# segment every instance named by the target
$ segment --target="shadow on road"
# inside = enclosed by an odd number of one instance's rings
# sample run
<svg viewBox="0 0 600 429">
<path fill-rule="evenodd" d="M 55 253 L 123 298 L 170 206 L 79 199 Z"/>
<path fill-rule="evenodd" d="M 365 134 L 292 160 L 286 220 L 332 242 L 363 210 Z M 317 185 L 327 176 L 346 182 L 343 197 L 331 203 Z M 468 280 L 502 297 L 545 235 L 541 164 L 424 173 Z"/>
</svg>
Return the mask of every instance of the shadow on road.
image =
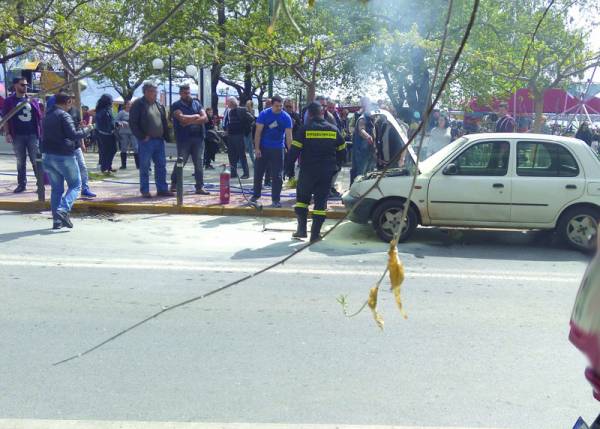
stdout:
<svg viewBox="0 0 600 429">
<path fill-rule="evenodd" d="M 279 242 L 271 244 L 262 248 L 254 249 L 246 248 L 235 253 L 231 258 L 232 260 L 251 259 L 255 259 L 279 257 L 283 257 L 292 253 L 301 243 L 297 241 L 290 240 L 289 242 Z"/>
<path fill-rule="evenodd" d="M 586 261 L 589 257 L 567 247 L 560 242 L 552 231 L 518 231 L 455 229 L 448 229 L 424 227 L 418 228 L 409 241 L 399 245 L 399 252 L 407 254 L 411 254 L 418 258 L 433 257 L 449 257 L 473 259 L 487 259 L 537 261 Z M 379 240 L 370 225 L 360 225 L 348 222 L 340 225 L 337 230 L 321 243 L 309 250 L 331 256 L 355 255 L 388 251 L 386 244 Z"/>
<path fill-rule="evenodd" d="M 244 216 L 219 216 L 212 219 L 207 220 L 203 220 L 199 223 L 200 227 L 205 228 L 216 228 L 225 225 L 230 225 L 243 223 L 247 223 L 251 220 Z"/>
<path fill-rule="evenodd" d="M 19 239 L 32 236 L 42 236 L 58 234 L 66 233 L 69 232 L 65 230 L 57 231 L 47 228 L 39 229 L 35 230 L 4 233 L 0 234 L 0 243 L 2 243 Z"/>
</svg>

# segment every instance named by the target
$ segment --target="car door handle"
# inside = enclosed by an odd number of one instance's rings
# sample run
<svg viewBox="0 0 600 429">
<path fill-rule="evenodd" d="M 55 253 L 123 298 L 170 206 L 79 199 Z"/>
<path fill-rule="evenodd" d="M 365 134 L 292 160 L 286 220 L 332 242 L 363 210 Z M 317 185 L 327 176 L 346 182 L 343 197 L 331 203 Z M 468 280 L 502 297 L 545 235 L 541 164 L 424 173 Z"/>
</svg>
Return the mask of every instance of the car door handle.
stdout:
<svg viewBox="0 0 600 429">
<path fill-rule="evenodd" d="M 501 183 L 495 183 L 494 185 L 493 183 L 493 188 L 504 188 L 504 185 Z"/>
<path fill-rule="evenodd" d="M 567 184 L 565 188 L 568 189 L 577 189 L 577 186 L 572 184 Z"/>
</svg>

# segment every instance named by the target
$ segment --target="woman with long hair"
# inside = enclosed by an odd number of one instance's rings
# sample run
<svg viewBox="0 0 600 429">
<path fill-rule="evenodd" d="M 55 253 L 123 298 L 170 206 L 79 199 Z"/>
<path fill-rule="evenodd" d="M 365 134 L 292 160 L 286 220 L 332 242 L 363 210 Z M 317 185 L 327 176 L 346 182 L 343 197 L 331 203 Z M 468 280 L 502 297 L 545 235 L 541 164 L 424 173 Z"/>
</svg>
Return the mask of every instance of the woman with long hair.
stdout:
<svg viewBox="0 0 600 429">
<path fill-rule="evenodd" d="M 427 155 L 430 156 L 437 152 L 447 145 L 452 141 L 451 132 L 449 126 L 449 122 L 446 116 L 440 115 L 438 119 L 435 127 L 431 129 L 429 138 L 427 151 Z"/>
<path fill-rule="evenodd" d="M 101 171 L 106 174 L 117 171 L 112 168 L 112 163 L 117 150 L 115 131 L 115 120 L 112 113 L 112 109 L 113 99 L 111 95 L 107 94 L 103 94 L 98 101 L 96 105 L 96 110 L 95 119 L 98 142 L 99 160 Z"/>
</svg>

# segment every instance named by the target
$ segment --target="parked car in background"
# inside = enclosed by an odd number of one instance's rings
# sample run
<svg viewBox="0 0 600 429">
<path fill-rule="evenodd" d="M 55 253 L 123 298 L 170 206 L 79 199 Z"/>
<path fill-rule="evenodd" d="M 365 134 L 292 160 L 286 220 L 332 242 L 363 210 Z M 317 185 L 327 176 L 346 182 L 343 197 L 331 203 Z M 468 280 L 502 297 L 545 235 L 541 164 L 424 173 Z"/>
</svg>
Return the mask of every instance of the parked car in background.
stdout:
<svg viewBox="0 0 600 429">
<path fill-rule="evenodd" d="M 525 133 L 475 134 L 459 138 L 421 163 L 401 239 L 406 241 L 419 225 L 451 227 L 472 227 L 555 230 L 564 241 L 574 248 L 585 251 L 595 250 L 597 228 L 600 215 L 600 161 L 596 153 L 581 141 L 573 138 Z M 409 167 L 389 170 L 376 188 L 368 192 L 363 203 L 351 212 L 350 219 L 359 223 L 371 222 L 378 236 L 385 241 L 389 241 L 400 222 L 401 214 L 410 189 L 414 167 Z M 353 209 L 359 198 L 369 190 L 381 172 L 375 172 L 357 179 L 342 198 L 347 210 Z"/>
</svg>

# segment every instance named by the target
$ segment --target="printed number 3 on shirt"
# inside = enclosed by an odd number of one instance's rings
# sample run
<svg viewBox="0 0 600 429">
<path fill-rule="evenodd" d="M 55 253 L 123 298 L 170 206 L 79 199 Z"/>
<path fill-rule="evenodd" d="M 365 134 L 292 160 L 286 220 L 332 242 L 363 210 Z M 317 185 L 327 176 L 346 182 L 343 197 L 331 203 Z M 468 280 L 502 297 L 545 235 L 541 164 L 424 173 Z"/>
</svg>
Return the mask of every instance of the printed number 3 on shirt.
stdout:
<svg viewBox="0 0 600 429">
<path fill-rule="evenodd" d="M 32 108 L 30 104 L 28 102 L 23 108 L 21 112 L 18 116 L 18 119 L 23 122 L 27 122 L 31 121 L 32 117 Z"/>
</svg>

